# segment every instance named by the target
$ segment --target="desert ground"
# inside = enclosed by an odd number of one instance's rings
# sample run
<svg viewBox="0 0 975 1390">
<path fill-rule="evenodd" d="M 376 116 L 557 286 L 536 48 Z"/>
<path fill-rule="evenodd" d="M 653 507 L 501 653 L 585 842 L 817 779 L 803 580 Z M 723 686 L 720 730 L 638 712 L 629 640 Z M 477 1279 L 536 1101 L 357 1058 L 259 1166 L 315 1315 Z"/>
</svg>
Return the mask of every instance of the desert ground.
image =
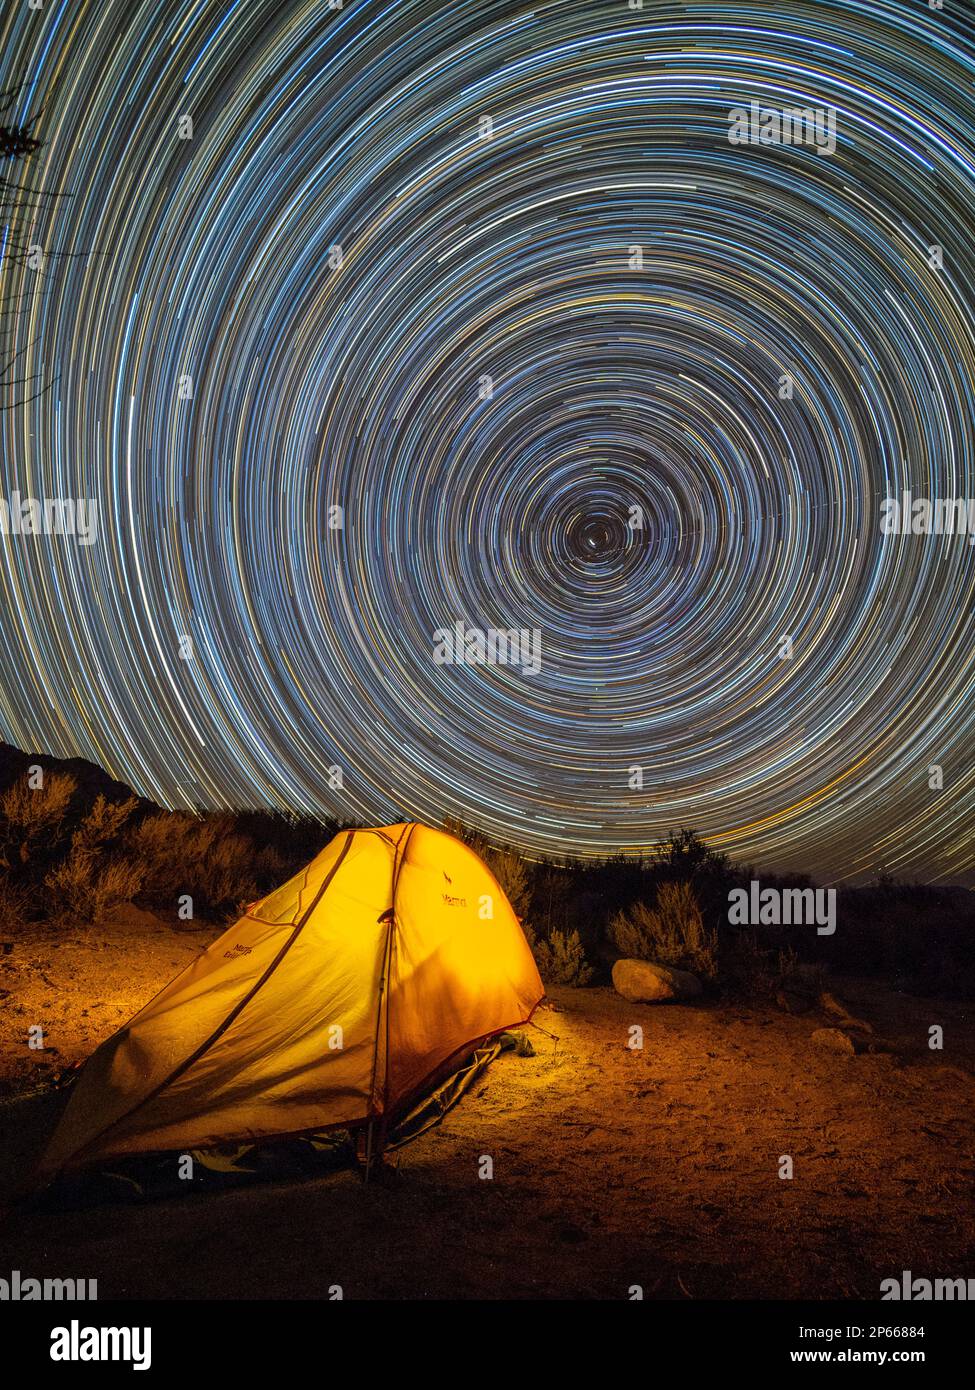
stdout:
<svg viewBox="0 0 975 1390">
<path fill-rule="evenodd" d="M 185 932 L 129 909 L 126 919 L 87 932 L 0 944 L 0 1203 L 0 1268 L 37 1276 L 97 1278 L 99 1298 L 324 1298 L 338 1284 L 345 1298 L 404 1299 L 459 1298 L 626 1299 L 637 1284 L 647 1299 L 878 1297 L 880 1280 L 909 1268 L 918 1276 L 954 1277 L 975 1275 L 975 1024 L 970 1006 L 909 996 L 879 983 L 836 979 L 830 986 L 872 1030 L 870 1052 L 839 1054 L 810 1041 L 829 1018 L 725 1003 L 635 1005 L 608 988 L 553 987 L 529 1034 L 535 1056 L 502 1055 L 441 1124 L 395 1154 L 380 1180 L 365 1186 L 354 1171 L 173 1200 L 58 1212 L 28 1211 L 13 1198 L 65 1101 L 45 1080 L 89 1053 L 199 951 L 216 932 Z M 27 1027 L 45 1028 L 45 1051 L 27 1049 Z M 944 1027 L 945 1051 L 928 1050 L 928 1028 Z M 634 1023 L 645 1032 L 642 1051 L 627 1046 Z M 478 1177 L 481 1155 L 494 1159 L 493 1179 Z M 794 1178 L 778 1176 L 782 1155 L 793 1157 Z"/>
</svg>

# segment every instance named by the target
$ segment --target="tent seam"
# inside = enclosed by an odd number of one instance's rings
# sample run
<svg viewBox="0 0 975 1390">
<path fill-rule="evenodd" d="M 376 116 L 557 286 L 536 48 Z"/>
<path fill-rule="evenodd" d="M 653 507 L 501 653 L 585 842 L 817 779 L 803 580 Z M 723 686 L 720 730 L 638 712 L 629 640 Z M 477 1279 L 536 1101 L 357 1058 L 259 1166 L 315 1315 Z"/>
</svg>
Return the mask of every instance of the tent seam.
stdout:
<svg viewBox="0 0 975 1390">
<path fill-rule="evenodd" d="M 350 831 L 339 855 L 302 918 L 295 926 L 289 938 L 252 989 L 190 1057 L 178 1066 L 146 1096 L 91 1138 L 70 1157 L 72 1163 L 87 1152 L 100 1140 L 161 1094 L 180 1076 L 184 1074 L 201 1059 L 259 992 L 268 979 L 272 976 L 303 930 L 346 856 L 356 832 Z"/>
</svg>

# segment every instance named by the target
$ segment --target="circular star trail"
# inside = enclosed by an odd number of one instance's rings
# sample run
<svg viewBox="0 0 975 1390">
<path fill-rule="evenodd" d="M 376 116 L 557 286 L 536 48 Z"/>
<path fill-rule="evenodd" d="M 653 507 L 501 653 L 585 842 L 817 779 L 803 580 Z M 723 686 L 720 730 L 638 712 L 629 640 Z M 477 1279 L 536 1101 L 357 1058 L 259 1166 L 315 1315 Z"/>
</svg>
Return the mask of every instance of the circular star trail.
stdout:
<svg viewBox="0 0 975 1390">
<path fill-rule="evenodd" d="M 974 498 L 975 25 L 968 5 L 876 4 L 452 3 L 56 3 L 9 12 L 1 48 L 21 119 L 42 107 L 43 149 L 21 172 L 43 201 L 29 219 L 43 269 L 5 259 L 7 345 L 49 388 L 0 416 L 4 495 L 95 499 L 98 539 L 0 537 L 0 725 L 10 742 L 93 759 L 167 805 L 271 804 L 365 821 L 458 816 L 532 854 L 639 852 L 684 825 L 757 862 L 842 878 L 877 868 L 955 878 L 968 871 L 975 796 L 975 550 L 964 537 L 882 535 L 885 497 Z M 835 109 L 835 149 L 728 141 L 730 110 L 759 107 Z M 539 666 L 435 662 L 435 632 L 457 627 L 538 632 Z"/>
</svg>

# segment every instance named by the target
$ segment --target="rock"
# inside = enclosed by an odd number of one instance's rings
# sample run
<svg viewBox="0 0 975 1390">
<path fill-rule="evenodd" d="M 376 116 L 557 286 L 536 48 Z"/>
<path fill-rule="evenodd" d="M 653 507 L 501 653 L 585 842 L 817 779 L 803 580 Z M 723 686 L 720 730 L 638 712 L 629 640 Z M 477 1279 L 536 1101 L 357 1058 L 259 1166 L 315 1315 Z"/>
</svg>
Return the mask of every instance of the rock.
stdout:
<svg viewBox="0 0 975 1390">
<path fill-rule="evenodd" d="M 702 986 L 697 977 L 688 972 L 641 960 L 621 959 L 614 964 L 612 971 L 612 982 L 618 993 L 631 1002 L 662 1002 L 696 997 L 702 993 Z"/>
<path fill-rule="evenodd" d="M 869 1022 L 848 1014 L 842 1022 L 842 1026 L 853 1030 L 869 1034 L 875 1032 L 872 1026 Z"/>
<path fill-rule="evenodd" d="M 856 1041 L 848 1034 L 837 1028 L 826 1028 L 814 1031 L 811 1036 L 811 1040 L 818 1045 L 840 1053 L 851 1055 L 856 1055 L 858 1049 Z"/>
<path fill-rule="evenodd" d="M 819 1004 L 821 1009 L 836 1019 L 842 1027 L 869 1033 L 873 1032 L 872 1026 L 866 1021 L 851 1015 L 844 1005 L 833 995 L 827 992 L 822 992 L 819 997 Z"/>
</svg>

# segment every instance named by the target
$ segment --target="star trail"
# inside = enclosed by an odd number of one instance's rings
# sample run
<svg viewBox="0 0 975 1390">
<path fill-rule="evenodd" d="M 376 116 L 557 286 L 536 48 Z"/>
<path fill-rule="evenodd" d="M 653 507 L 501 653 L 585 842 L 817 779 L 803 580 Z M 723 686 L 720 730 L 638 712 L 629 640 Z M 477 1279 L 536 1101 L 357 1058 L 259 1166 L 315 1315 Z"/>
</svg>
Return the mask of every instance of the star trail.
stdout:
<svg viewBox="0 0 975 1390">
<path fill-rule="evenodd" d="M 531 854 L 640 853 L 683 825 L 740 857 L 838 879 L 876 870 L 960 879 L 970 870 L 975 788 L 975 550 L 964 537 L 883 534 L 885 497 L 975 498 L 975 249 L 975 10 L 959 3 L 605 3 L 194 3 L 51 3 L 9 8 L 2 28 L 3 86 L 17 85 L 16 118 L 38 112 L 43 148 L 16 170 L 41 203 L 28 219 L 43 267 L 4 257 L 5 344 L 47 388 L 0 413 L 3 497 L 95 499 L 101 528 L 90 546 L 63 536 L 0 536 L 0 733 L 17 746 L 86 757 L 165 805 L 275 805 L 367 822 L 456 816 Z M 729 111 L 748 107 L 834 109 L 836 149 L 729 141 Z M 540 631 L 541 666 L 433 662 L 434 631 L 455 626 Z"/>
</svg>

